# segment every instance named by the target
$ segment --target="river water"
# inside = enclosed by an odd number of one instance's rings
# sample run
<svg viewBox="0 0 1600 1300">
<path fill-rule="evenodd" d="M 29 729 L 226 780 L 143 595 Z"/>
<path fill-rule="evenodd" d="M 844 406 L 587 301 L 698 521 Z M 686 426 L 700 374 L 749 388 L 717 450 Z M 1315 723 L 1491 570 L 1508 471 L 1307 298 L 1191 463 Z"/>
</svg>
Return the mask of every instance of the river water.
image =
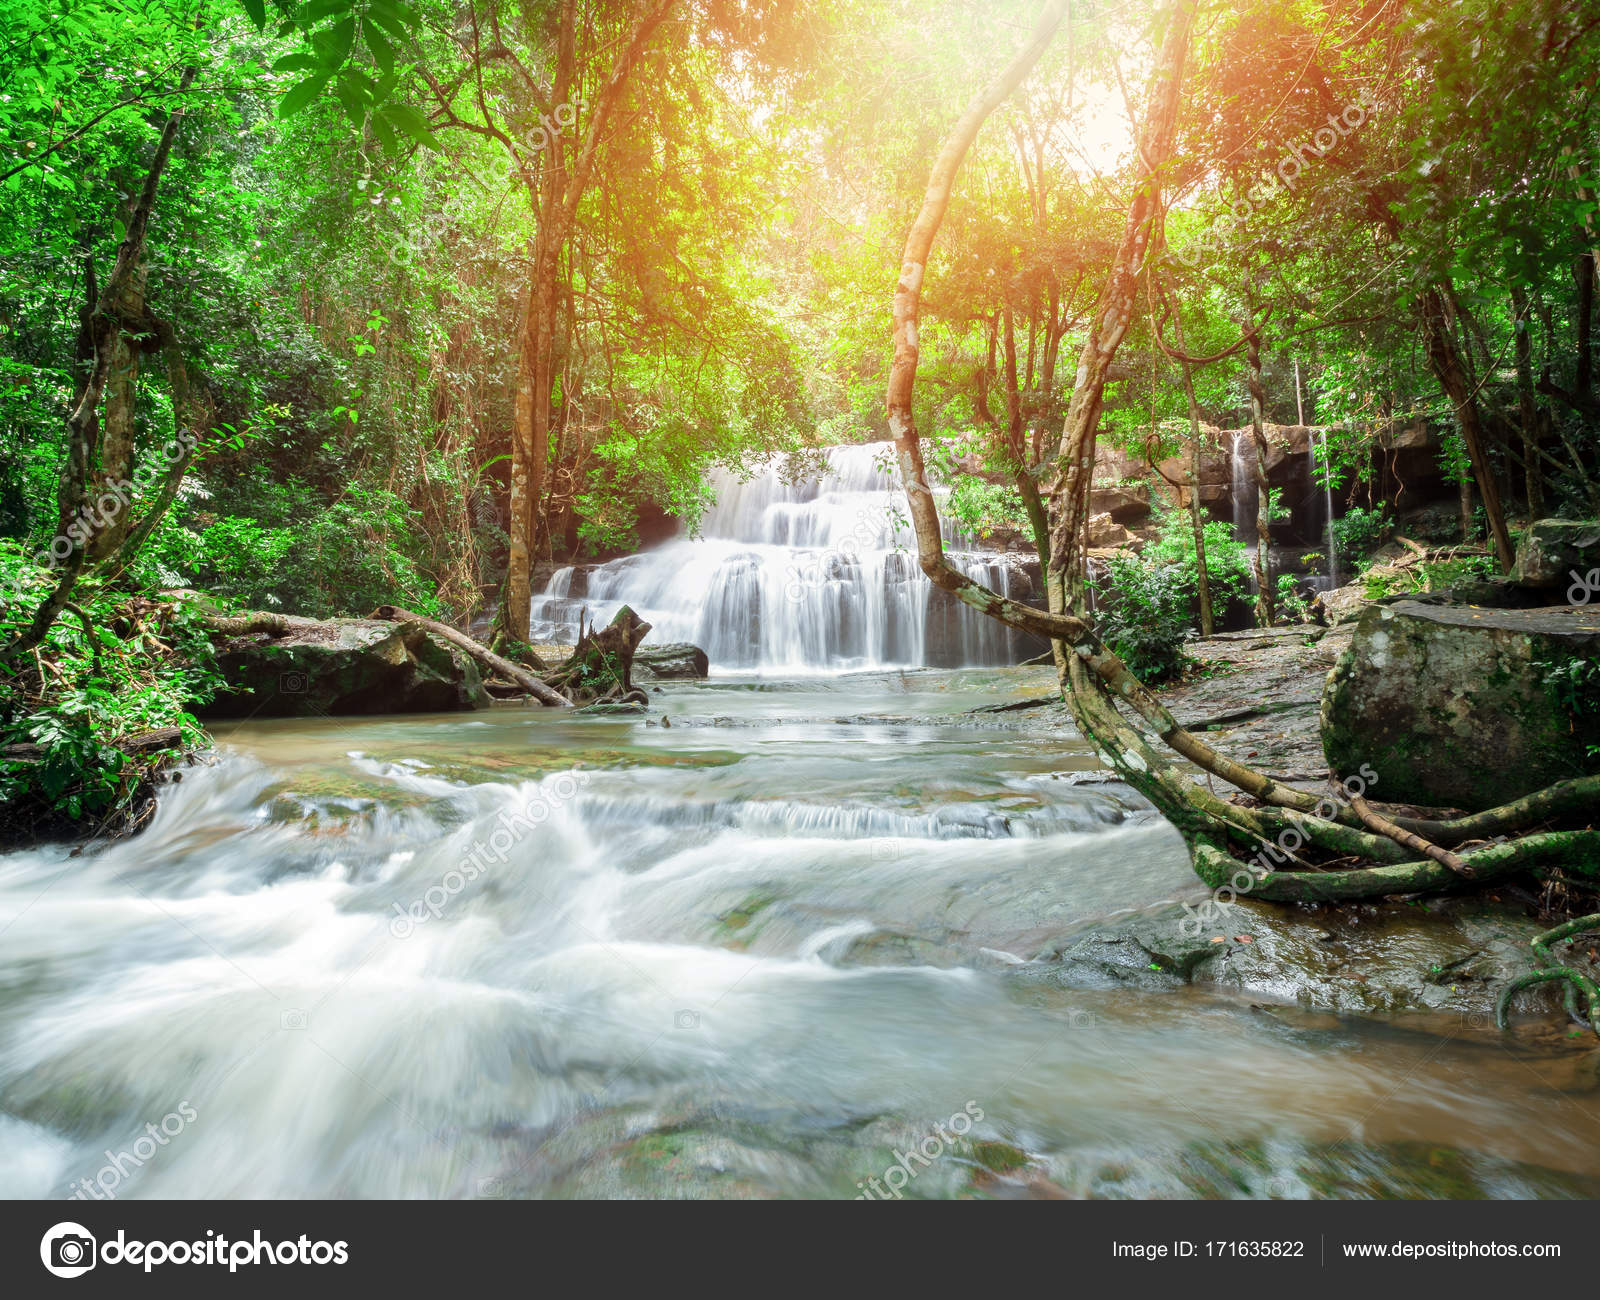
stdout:
<svg viewBox="0 0 1600 1300">
<path fill-rule="evenodd" d="M 1176 835 L 1123 787 L 1078 781 L 1099 763 L 1044 711 L 968 713 L 1047 692 L 1047 671 L 881 672 L 783 682 L 721 678 L 664 688 L 650 717 L 589 717 L 511 707 L 477 715 L 271 721 L 218 730 L 219 761 L 188 773 L 141 836 L 80 855 L 46 847 L 0 857 L 0 1193 L 27 1196 L 219 1197 L 863 1196 L 1593 1195 L 1600 1169 L 1600 1096 L 1581 1070 L 1437 1023 L 1339 1019 L 1188 987 L 1072 988 L 1051 955 L 1083 927 L 1200 895 Z"/>
</svg>

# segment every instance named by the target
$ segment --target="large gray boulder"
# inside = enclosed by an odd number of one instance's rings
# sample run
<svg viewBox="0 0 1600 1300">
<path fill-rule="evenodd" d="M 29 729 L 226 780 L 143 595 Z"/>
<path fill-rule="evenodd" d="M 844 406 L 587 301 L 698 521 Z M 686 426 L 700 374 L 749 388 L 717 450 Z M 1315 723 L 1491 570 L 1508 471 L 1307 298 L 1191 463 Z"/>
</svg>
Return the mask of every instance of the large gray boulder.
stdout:
<svg viewBox="0 0 1600 1300">
<path fill-rule="evenodd" d="M 1600 655 L 1600 606 L 1527 609 L 1485 609 L 1404 601 L 1370 608 L 1360 618 L 1353 641 L 1328 675 L 1321 706 L 1322 745 L 1330 766 L 1342 776 L 1355 775 L 1367 764 L 1379 775 L 1371 797 L 1386 801 L 1475 809 L 1496 806 L 1560 780 L 1600 769 L 1588 750 L 1600 744 L 1600 672 L 1591 667 Z"/>
<path fill-rule="evenodd" d="M 217 639 L 217 664 L 228 687 L 199 713 L 210 718 L 437 712 L 483 708 L 490 704 L 476 664 L 463 651 L 424 631 L 385 621 L 358 619 L 315 620 L 288 616 L 286 635 L 258 632 Z"/>
<path fill-rule="evenodd" d="M 641 681 L 688 679 L 702 679 L 708 676 L 709 668 L 708 656 L 704 650 L 689 643 L 664 643 L 656 646 L 641 645 L 635 650 L 632 663 L 632 671 L 635 679 Z"/>
<path fill-rule="evenodd" d="M 1565 600 L 1569 603 L 1600 603 L 1600 520 L 1543 519 L 1530 523 L 1518 547 L 1514 577 L 1518 585 L 1559 593 L 1552 600 Z"/>
</svg>

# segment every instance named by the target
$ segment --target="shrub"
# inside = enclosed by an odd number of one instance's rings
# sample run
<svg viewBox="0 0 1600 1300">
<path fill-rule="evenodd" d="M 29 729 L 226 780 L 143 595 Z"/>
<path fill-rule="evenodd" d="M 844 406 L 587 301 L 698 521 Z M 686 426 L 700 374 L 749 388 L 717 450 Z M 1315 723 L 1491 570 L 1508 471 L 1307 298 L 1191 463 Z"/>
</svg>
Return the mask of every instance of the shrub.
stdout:
<svg viewBox="0 0 1600 1300">
<path fill-rule="evenodd" d="M 1333 519 L 1329 526 L 1336 550 L 1343 556 L 1367 556 L 1380 545 L 1390 525 L 1385 506 L 1370 510 L 1353 506 L 1344 516 Z"/>
<path fill-rule="evenodd" d="M 1158 683 L 1178 676 L 1187 661 L 1182 648 L 1191 635 L 1190 598 L 1191 573 L 1187 584 L 1184 573 L 1178 565 L 1157 563 L 1133 555 L 1117 554 L 1108 559 L 1108 582 L 1095 585 L 1098 604 L 1094 619 L 1100 634 L 1134 674 L 1147 683 Z"/>
</svg>

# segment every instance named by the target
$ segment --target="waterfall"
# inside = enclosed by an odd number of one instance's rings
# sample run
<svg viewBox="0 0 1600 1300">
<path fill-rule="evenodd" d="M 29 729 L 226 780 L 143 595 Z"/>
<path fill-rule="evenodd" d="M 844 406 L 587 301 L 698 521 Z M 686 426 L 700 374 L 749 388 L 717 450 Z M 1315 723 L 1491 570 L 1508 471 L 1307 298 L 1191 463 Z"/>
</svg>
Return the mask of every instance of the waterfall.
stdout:
<svg viewBox="0 0 1600 1300">
<path fill-rule="evenodd" d="M 1332 468 L 1326 453 L 1326 431 L 1322 432 L 1319 444 L 1317 433 L 1313 431 L 1311 435 L 1312 460 L 1321 464 L 1323 472 L 1323 490 L 1325 510 L 1325 533 L 1326 537 L 1328 590 L 1339 587 L 1337 561 L 1338 557 L 1335 536 L 1333 528 L 1334 516 L 1331 482 Z"/>
<path fill-rule="evenodd" d="M 1249 544 L 1255 543 L 1257 528 L 1257 487 L 1253 463 L 1245 454 L 1245 447 L 1253 441 L 1253 434 L 1245 429 L 1233 432 L 1231 462 L 1233 507 L 1233 527 L 1235 540 Z"/>
<path fill-rule="evenodd" d="M 703 516 L 698 537 L 680 536 L 652 549 L 584 569 L 569 566 L 556 571 L 533 603 L 530 636 L 536 643 L 575 641 L 579 613 L 604 623 L 625 603 L 653 625 L 652 641 L 690 641 L 704 648 L 713 667 L 726 670 L 794 671 L 902 666 L 959 667 L 1013 663 L 1038 649 L 1026 638 L 937 591 L 916 562 L 916 545 L 886 443 L 828 448 L 826 473 L 809 481 L 787 482 L 773 469 L 744 479 L 719 468 L 710 476 L 716 502 Z M 942 525 L 949 561 L 977 581 L 1012 596 L 1014 568 L 1001 554 L 982 552 L 946 518 Z"/>
</svg>

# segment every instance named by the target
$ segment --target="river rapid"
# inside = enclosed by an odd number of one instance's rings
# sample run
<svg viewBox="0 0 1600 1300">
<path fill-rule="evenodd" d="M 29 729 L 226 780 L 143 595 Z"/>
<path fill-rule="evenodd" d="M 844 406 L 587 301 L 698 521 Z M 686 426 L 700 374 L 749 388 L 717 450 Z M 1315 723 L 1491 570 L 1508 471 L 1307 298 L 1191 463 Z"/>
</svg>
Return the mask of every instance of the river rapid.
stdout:
<svg viewBox="0 0 1600 1300">
<path fill-rule="evenodd" d="M 1102 781 L 1096 756 L 1046 711 L 970 712 L 1047 692 L 1047 670 L 877 671 L 789 681 L 730 677 L 664 686 L 647 716 L 593 717 L 517 707 L 470 715 L 253 722 L 218 728 L 216 761 L 187 771 L 140 836 L 80 853 L 52 845 L 0 857 L 0 1194 L 16 1197 L 1224 1197 L 1593 1195 L 1600 1184 L 1600 1093 L 1589 1073 L 1435 1021 L 1338 1017 L 1193 987 L 1076 987 L 1053 956 L 1072 935 L 1110 918 L 1171 913 L 1203 896 L 1176 834 L 1124 787 Z"/>
</svg>

